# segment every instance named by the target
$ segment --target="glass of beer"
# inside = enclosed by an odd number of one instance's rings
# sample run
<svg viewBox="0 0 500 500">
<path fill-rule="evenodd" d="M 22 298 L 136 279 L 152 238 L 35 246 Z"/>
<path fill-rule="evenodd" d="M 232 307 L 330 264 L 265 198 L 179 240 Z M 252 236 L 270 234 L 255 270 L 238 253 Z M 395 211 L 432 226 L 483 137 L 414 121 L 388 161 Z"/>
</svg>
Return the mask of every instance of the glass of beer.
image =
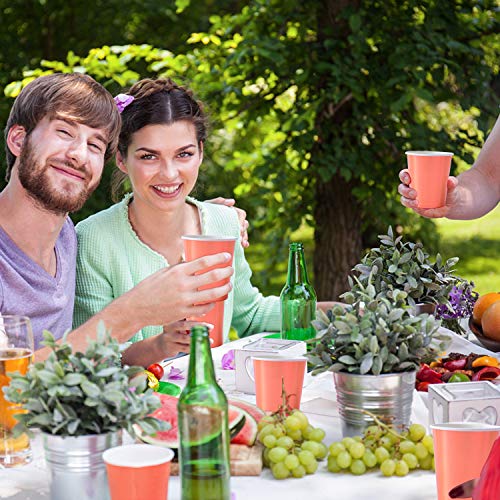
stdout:
<svg viewBox="0 0 500 500">
<path fill-rule="evenodd" d="M 33 358 L 34 346 L 34 340 L 30 321 L 28 317 L 18 316 L 0 315 L 0 467 L 11 467 L 25 464 L 31 461 L 32 456 L 29 439 L 25 433 L 19 435 L 13 434 L 13 429 L 17 422 L 15 415 L 24 411 L 18 404 L 11 403 L 5 399 L 3 388 L 10 384 L 10 374 L 17 372 L 25 375 Z"/>
</svg>

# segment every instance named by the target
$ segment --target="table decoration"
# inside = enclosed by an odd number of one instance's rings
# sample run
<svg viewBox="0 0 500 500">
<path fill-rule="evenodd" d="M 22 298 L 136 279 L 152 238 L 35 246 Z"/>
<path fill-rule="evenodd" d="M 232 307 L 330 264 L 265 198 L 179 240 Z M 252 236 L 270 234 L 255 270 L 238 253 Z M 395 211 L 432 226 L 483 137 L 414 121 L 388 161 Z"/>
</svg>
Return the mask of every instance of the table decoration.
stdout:
<svg viewBox="0 0 500 500">
<path fill-rule="evenodd" d="M 59 345 L 50 332 L 45 331 L 43 344 L 52 351 L 46 361 L 32 364 L 26 375 L 16 374 L 12 376 L 12 382 L 5 392 L 10 401 L 20 404 L 27 412 L 17 416 L 19 423 L 16 427 L 19 431 L 37 429 L 42 432 L 46 459 L 51 475 L 51 500 L 66 500 L 74 496 L 74 491 L 79 491 L 79 500 L 109 499 L 109 495 L 102 454 L 104 449 L 121 444 L 121 429 L 127 430 L 131 435 L 135 435 L 134 424 L 140 424 L 143 431 L 150 434 L 165 428 L 165 424 L 148 415 L 159 406 L 159 402 L 150 389 L 146 389 L 144 369 L 140 367 L 121 366 L 121 347 L 105 330 L 104 323 L 99 323 L 96 340 L 89 340 L 86 352 L 74 352 L 65 337 Z"/>
<path fill-rule="evenodd" d="M 443 326 L 463 336 L 468 333 L 459 320 L 469 317 L 478 295 L 474 290 L 474 284 L 456 275 L 453 268 L 460 258 L 455 257 L 444 260 L 439 252 L 432 261 L 421 243 L 405 242 L 402 236 L 396 236 L 390 226 L 386 235 L 379 235 L 380 245 L 369 250 L 362 259 L 353 269 L 355 278 L 349 277 L 350 290 L 343 297 L 370 283 L 375 289 L 377 296 L 386 297 L 392 300 L 394 293 L 399 289 L 407 294 L 406 303 L 418 311 L 433 313 L 433 311 L 423 309 L 423 305 L 434 305 L 437 318 L 442 320 Z"/>
<path fill-rule="evenodd" d="M 408 425 L 415 381 L 415 375 L 421 361 L 433 361 L 451 339 L 445 334 L 438 331 L 440 322 L 431 315 L 423 314 L 414 317 L 406 306 L 407 292 L 395 289 L 388 295 L 379 295 L 372 283 L 376 270 L 372 268 L 366 285 L 357 280 L 357 289 L 343 296 L 349 303 L 344 307 L 337 305 L 326 313 L 318 311 L 318 319 L 312 322 L 319 333 L 308 357 L 314 374 L 328 370 L 333 372 L 344 436 L 359 435 L 373 419 L 361 410 L 368 410 L 380 418 L 388 420 L 396 425 Z"/>
<path fill-rule="evenodd" d="M 438 424 L 452 422 L 480 422 L 492 425 L 500 425 L 500 387 L 488 381 L 474 382 L 476 383 L 469 382 L 446 384 L 434 384 L 429 387 L 429 422 L 432 424 Z"/>
</svg>

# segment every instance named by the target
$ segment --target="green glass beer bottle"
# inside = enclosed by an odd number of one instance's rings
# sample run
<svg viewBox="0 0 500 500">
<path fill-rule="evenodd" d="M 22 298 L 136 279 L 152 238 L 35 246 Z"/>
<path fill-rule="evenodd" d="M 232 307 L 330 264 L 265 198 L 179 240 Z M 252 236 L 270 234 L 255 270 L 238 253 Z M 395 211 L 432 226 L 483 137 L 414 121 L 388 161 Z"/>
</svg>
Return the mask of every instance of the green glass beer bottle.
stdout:
<svg viewBox="0 0 500 500">
<path fill-rule="evenodd" d="M 230 500 L 230 491 L 229 432 L 228 427 L 228 404 L 226 396 L 216 381 L 209 340 L 209 334 L 206 327 L 198 325 L 191 328 L 191 347 L 187 383 L 180 396 L 178 405 L 179 454 L 182 500 Z"/>
<path fill-rule="evenodd" d="M 303 248 L 302 243 L 291 243 L 289 246 L 289 256 L 287 281 L 280 295 L 281 315 L 281 336 L 283 339 L 304 340 L 310 339 L 315 337 L 315 330 L 310 322 L 315 318 L 316 310 L 316 293 L 308 280 Z"/>
</svg>

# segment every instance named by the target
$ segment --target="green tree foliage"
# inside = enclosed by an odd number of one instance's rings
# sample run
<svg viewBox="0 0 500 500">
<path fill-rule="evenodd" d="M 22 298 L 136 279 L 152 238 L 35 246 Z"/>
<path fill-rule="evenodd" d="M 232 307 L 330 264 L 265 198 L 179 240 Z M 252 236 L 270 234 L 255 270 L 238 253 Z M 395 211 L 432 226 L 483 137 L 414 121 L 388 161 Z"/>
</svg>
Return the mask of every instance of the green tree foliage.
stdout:
<svg viewBox="0 0 500 500">
<path fill-rule="evenodd" d="M 93 48 L 111 44 L 119 45 L 148 43 L 155 46 L 166 47 L 177 52 L 185 50 L 190 32 L 209 29 L 209 14 L 215 10 L 226 13 L 239 11 L 240 0 L 206 0 L 194 3 L 186 10 L 186 0 L 94 0 L 90 2 L 78 0 L 0 0 L 0 18 L 2 29 L 0 36 L 2 49 L 0 53 L 0 85 L 3 89 L 10 81 L 19 79 L 21 71 L 38 66 L 42 60 L 65 60 L 68 53 L 84 54 Z M 0 99 L 0 124 L 4 125 L 11 105 L 10 99 Z M 3 175 L 1 175 L 0 186 L 3 186 Z M 0 158 L 3 164 L 3 155 L 0 150 Z"/>
<path fill-rule="evenodd" d="M 239 203 L 248 210 L 254 228 L 265 236 L 271 260 L 282 257 L 289 233 L 305 222 L 315 228 L 315 286 L 322 299 L 334 298 L 345 290 L 348 271 L 359 260 L 363 246 L 374 242 L 374 235 L 384 231 L 388 223 L 399 228 L 410 228 L 414 234 L 429 238 L 433 224 L 402 209 L 396 193 L 398 172 L 405 164 L 404 150 L 415 149 L 451 150 L 455 153 L 454 172 L 470 166 L 498 109 L 498 96 L 494 93 L 500 49 L 497 1 L 447 0 L 375 0 L 302 2 L 298 0 L 251 0 L 241 9 L 227 14 L 210 16 L 208 29 L 191 33 L 186 50 L 171 52 L 146 45 L 103 47 L 80 59 L 70 52 L 65 63 L 43 63 L 40 70 L 87 71 L 113 91 L 118 86 L 127 86 L 140 76 L 165 75 L 187 81 L 208 104 L 214 122 L 204 194 L 228 194 L 232 187 Z M 198 3 L 183 1 L 184 15 Z"/>
</svg>

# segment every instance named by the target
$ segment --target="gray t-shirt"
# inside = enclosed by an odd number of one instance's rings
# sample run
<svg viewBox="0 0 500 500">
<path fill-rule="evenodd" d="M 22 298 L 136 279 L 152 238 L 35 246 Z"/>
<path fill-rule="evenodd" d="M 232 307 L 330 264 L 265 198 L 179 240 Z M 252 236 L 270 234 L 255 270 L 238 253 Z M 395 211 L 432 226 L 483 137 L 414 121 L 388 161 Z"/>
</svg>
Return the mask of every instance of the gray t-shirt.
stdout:
<svg viewBox="0 0 500 500">
<path fill-rule="evenodd" d="M 42 332 L 46 329 L 52 332 L 56 338 L 60 338 L 66 330 L 71 329 L 74 304 L 77 242 L 74 226 L 71 220 L 67 217 L 55 246 L 57 268 L 55 277 L 49 274 L 22 251 L 0 227 L 0 313 L 5 314 L 17 314 L 27 316 L 31 319 L 35 341 L 35 349 L 40 348 L 40 343 L 43 339 Z"/>
</svg>

